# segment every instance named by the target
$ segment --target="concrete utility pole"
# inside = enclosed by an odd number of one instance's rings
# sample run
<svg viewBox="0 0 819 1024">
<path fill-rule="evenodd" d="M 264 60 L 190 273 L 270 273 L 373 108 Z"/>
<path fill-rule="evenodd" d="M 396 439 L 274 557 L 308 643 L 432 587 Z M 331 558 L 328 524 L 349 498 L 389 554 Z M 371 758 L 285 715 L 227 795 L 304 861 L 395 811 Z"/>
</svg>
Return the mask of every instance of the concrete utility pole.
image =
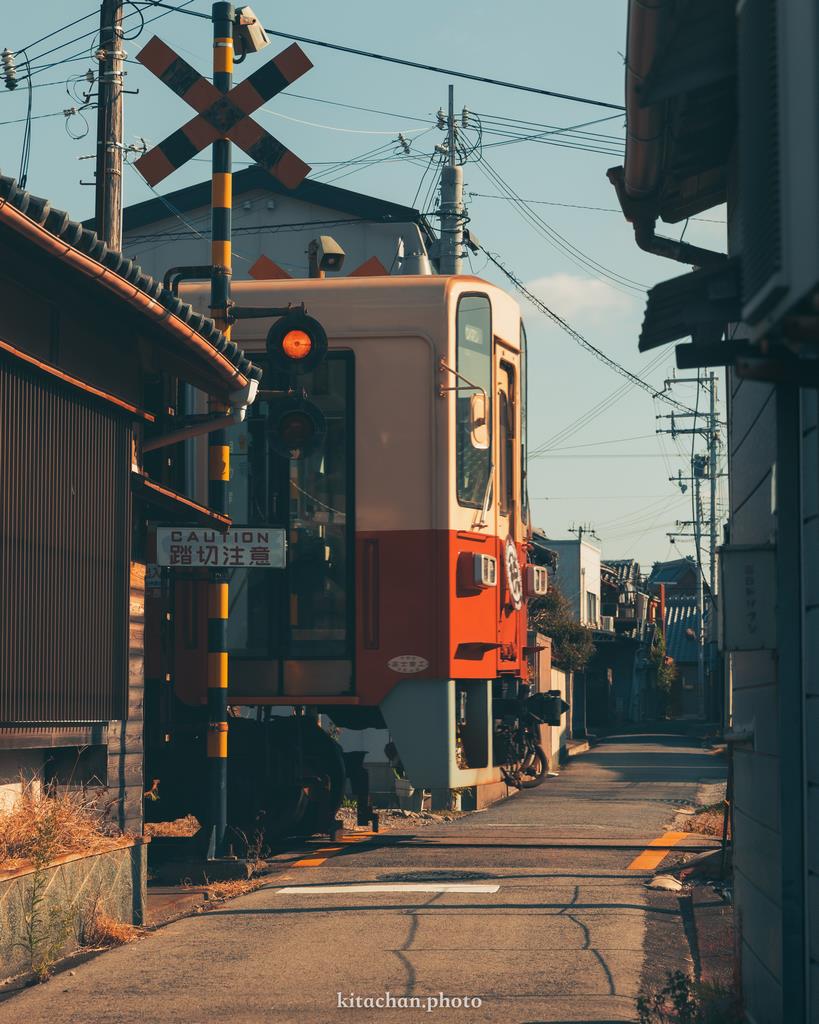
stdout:
<svg viewBox="0 0 819 1024">
<path fill-rule="evenodd" d="M 694 477 L 695 497 L 695 511 L 693 527 L 695 534 L 695 547 L 697 554 L 697 595 L 696 599 L 697 611 L 697 679 L 698 711 L 702 715 L 705 709 L 705 640 L 704 617 L 704 596 L 702 558 L 702 520 L 701 497 L 701 478 L 692 467 Z"/>
<path fill-rule="evenodd" d="M 462 263 L 464 211 L 463 202 L 463 168 L 456 163 L 454 100 L 454 86 L 450 84 L 449 89 L 447 128 L 448 135 L 447 148 L 447 162 L 442 169 L 441 178 L 441 233 L 439 266 L 441 274 L 461 274 Z"/>
<path fill-rule="evenodd" d="M 717 387 L 715 375 L 712 370 L 709 375 L 709 416 L 708 433 L 709 455 L 710 511 L 710 583 L 711 597 L 709 617 L 710 629 L 710 640 L 713 652 L 716 641 L 717 575 L 717 547 L 718 543 L 717 524 L 717 495 L 719 428 L 716 409 Z"/>
<path fill-rule="evenodd" d="M 711 371 L 708 376 L 698 376 L 694 378 L 673 378 L 666 381 L 666 385 L 677 383 L 694 383 L 709 390 L 709 410 L 700 414 L 681 412 L 657 418 L 671 420 L 671 429 L 659 429 L 657 433 L 668 433 L 673 436 L 686 435 L 701 435 L 706 443 L 707 455 L 693 454 L 690 477 L 671 477 L 684 491 L 686 482 L 692 483 L 695 490 L 693 520 L 678 521 L 678 527 L 692 527 L 693 535 L 675 531 L 669 537 L 694 536 L 697 555 L 698 682 L 700 710 L 703 714 L 710 710 L 705 699 L 705 679 L 707 673 L 713 673 L 716 660 L 713 655 L 716 633 L 717 548 L 718 540 L 717 507 L 718 463 L 720 437 L 717 410 L 717 384 L 715 374 Z M 706 603 L 704 594 L 703 535 L 706 524 L 709 531 L 708 551 L 710 600 Z M 702 480 L 707 477 L 709 484 L 709 515 L 707 519 L 702 514 Z M 694 418 L 694 427 L 682 429 L 676 425 L 676 420 Z M 696 422 L 699 415 L 705 420 L 705 427 L 699 427 Z M 706 665 L 706 642 L 710 648 Z"/>
<path fill-rule="evenodd" d="M 96 173 L 95 218 L 97 235 L 112 249 L 121 252 L 122 240 L 123 94 L 123 62 L 125 55 L 122 49 L 123 0 L 102 0 L 100 15 Z"/>
</svg>

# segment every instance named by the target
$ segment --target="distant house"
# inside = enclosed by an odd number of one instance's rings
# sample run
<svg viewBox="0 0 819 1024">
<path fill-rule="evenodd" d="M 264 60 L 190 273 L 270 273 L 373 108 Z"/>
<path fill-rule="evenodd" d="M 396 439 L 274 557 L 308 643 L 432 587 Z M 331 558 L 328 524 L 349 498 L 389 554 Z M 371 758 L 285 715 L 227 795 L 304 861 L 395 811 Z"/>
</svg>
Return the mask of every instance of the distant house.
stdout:
<svg viewBox="0 0 819 1024">
<path fill-rule="evenodd" d="M 711 614 L 713 607 L 707 582 L 702 580 L 703 622 L 700 630 L 697 610 L 698 568 L 696 561 L 691 556 L 670 561 L 655 563 L 648 581 L 653 593 L 659 596 L 662 587 L 666 612 L 666 653 L 673 658 L 678 670 L 678 676 L 673 693 L 673 703 L 676 714 L 703 716 L 718 692 L 719 674 L 709 657 L 708 641 L 716 638 L 715 622 Z M 707 646 L 704 652 L 704 673 L 702 685 L 698 680 L 699 635 L 704 637 Z"/>
<path fill-rule="evenodd" d="M 145 590 L 149 522 L 202 523 L 216 528 L 230 526 L 230 520 L 174 490 L 174 448 L 143 455 L 143 442 L 173 428 L 176 401 L 168 382 L 179 379 L 226 403 L 246 404 L 255 392 L 259 372 L 211 321 L 191 311 L 135 263 L 110 250 L 91 230 L 0 176 L 0 435 L 3 440 L 0 480 L 0 807 L 16 800 L 22 774 L 58 783 L 108 785 L 112 815 L 123 830 L 142 832 Z"/>
<path fill-rule="evenodd" d="M 697 588 L 697 579 L 698 571 L 696 562 L 691 556 L 664 562 L 655 562 L 645 584 L 651 593 L 657 593 L 660 584 L 664 584 L 667 593 L 695 593 Z"/>
<path fill-rule="evenodd" d="M 579 539 L 544 539 L 545 544 L 557 554 L 558 560 L 554 575 L 554 583 L 571 605 L 577 622 L 590 628 L 600 628 L 601 588 L 601 545 L 585 536 Z"/>
<path fill-rule="evenodd" d="M 425 216 L 412 208 L 310 179 L 290 191 L 263 169 L 252 165 L 233 174 L 232 246 L 234 278 L 279 276 L 308 277 L 307 245 L 317 235 L 331 235 L 346 252 L 341 277 L 357 271 L 364 273 L 417 272 L 418 257 L 424 257 L 436 238 Z M 125 208 L 123 219 L 123 249 L 149 273 L 161 279 L 170 267 L 209 265 L 210 258 L 211 181 L 207 180 Z M 250 273 L 262 256 L 264 265 Z M 404 264 L 399 257 L 399 247 L 404 248 Z"/>
<path fill-rule="evenodd" d="M 695 596 L 685 593 L 671 593 L 665 597 L 665 632 L 666 654 L 673 659 L 678 674 L 672 693 L 672 707 L 677 714 L 694 717 L 701 713 L 698 685 L 698 617 Z"/>
<path fill-rule="evenodd" d="M 654 681 L 648 657 L 656 633 L 657 602 L 650 595 L 638 562 L 633 559 L 606 559 L 601 564 L 602 626 L 611 633 L 608 637 L 605 631 L 595 634 L 597 651 L 587 667 L 588 721 L 591 728 L 603 728 L 630 720 L 637 721 L 654 716 L 656 703 L 653 691 Z"/>
</svg>

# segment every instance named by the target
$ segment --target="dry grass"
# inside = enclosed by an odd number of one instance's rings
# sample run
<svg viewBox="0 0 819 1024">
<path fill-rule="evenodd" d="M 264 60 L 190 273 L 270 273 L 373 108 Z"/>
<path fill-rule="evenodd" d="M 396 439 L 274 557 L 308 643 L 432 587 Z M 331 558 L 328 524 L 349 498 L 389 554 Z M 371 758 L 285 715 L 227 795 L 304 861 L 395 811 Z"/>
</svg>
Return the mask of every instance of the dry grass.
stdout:
<svg viewBox="0 0 819 1024">
<path fill-rule="evenodd" d="M 685 830 L 694 833 L 721 838 L 723 830 L 724 812 L 724 804 L 720 802 L 705 807 L 699 808 L 696 813 L 685 820 Z M 728 833 L 730 839 L 730 821 Z"/>
<path fill-rule="evenodd" d="M 266 884 L 267 879 L 261 878 L 253 878 L 251 879 L 243 879 L 229 880 L 210 883 L 205 887 L 208 902 L 222 902 L 254 891 Z"/>
<path fill-rule="evenodd" d="M 197 818 L 191 814 L 173 821 L 153 822 L 145 822 L 144 829 L 146 835 L 166 837 L 190 837 L 196 834 L 201 826 Z"/>
<path fill-rule="evenodd" d="M 94 910 L 83 926 L 83 945 L 93 948 L 107 947 L 122 945 L 134 940 L 144 934 L 144 930 L 133 925 L 115 919 L 95 906 Z"/>
<path fill-rule="evenodd" d="M 111 805 L 105 790 L 85 791 L 61 789 L 42 785 L 36 780 L 24 781 L 22 792 L 11 809 L 0 814 L 0 869 L 9 870 L 29 864 L 43 866 L 55 858 L 69 853 L 102 850 L 110 847 L 114 838 L 122 834 L 105 816 Z"/>
</svg>

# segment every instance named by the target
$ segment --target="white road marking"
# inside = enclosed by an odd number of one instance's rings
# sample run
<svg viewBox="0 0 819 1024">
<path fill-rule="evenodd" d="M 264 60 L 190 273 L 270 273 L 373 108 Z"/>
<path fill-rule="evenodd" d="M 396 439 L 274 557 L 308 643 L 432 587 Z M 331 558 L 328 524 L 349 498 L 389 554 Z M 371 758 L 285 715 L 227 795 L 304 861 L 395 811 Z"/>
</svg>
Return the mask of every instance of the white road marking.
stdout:
<svg viewBox="0 0 819 1024">
<path fill-rule="evenodd" d="M 356 894 L 416 892 L 433 893 L 479 893 L 490 894 L 499 891 L 500 885 L 456 883 L 397 883 L 385 884 L 374 883 L 370 884 L 296 886 L 286 887 L 276 890 L 277 894 L 288 895 Z"/>
</svg>

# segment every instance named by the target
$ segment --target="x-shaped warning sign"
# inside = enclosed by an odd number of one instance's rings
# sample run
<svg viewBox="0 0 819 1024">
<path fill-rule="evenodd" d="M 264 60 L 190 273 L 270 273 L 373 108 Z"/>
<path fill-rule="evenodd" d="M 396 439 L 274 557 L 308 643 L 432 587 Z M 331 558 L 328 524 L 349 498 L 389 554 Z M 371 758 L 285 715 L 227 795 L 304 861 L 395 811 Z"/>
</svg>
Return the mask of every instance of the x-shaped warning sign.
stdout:
<svg viewBox="0 0 819 1024">
<path fill-rule="evenodd" d="M 297 44 L 293 44 L 228 92 L 223 93 L 157 37 L 153 37 L 136 58 L 196 111 L 197 116 L 137 160 L 134 165 L 150 185 L 155 185 L 207 146 L 222 138 L 228 138 L 288 188 L 296 188 L 312 169 L 249 116 L 265 102 L 282 91 L 312 67 L 312 63 Z"/>
</svg>

